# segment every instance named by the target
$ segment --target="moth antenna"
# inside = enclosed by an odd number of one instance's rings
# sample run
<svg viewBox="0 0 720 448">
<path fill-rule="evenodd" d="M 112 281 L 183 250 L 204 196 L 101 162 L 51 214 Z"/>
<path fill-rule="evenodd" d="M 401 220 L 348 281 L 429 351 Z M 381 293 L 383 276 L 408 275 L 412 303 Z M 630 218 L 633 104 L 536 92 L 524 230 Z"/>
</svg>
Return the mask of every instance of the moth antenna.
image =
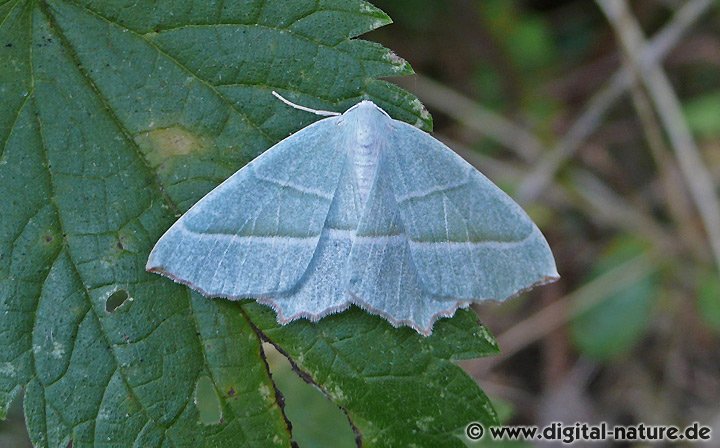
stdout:
<svg viewBox="0 0 720 448">
<path fill-rule="evenodd" d="M 275 91 L 271 91 L 273 95 L 287 105 L 299 110 L 312 113 L 321 116 L 337 116 L 342 115 L 341 113 L 321 110 L 317 110 L 296 104 L 288 100 Z"/>
</svg>

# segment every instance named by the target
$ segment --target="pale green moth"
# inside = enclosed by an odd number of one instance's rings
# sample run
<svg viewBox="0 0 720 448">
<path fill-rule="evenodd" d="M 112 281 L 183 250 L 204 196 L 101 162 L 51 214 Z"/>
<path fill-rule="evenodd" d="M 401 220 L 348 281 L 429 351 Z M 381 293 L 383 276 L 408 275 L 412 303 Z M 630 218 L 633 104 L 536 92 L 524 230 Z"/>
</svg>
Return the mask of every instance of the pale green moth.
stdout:
<svg viewBox="0 0 720 448">
<path fill-rule="evenodd" d="M 341 114 L 313 111 L 328 116 L 276 144 L 203 197 L 162 236 L 151 252 L 146 267 L 209 296 L 233 299 L 252 298 L 273 308 L 281 324 L 303 317 L 315 322 L 328 314 L 343 311 L 353 304 L 388 320 L 393 326 L 409 326 L 425 336 L 431 333 L 434 321 L 474 302 L 505 299 L 527 289 L 559 278 L 553 257 L 545 238 L 519 205 L 474 168 L 432 136 L 408 124 L 394 119 L 371 101 L 362 101 Z"/>
</svg>

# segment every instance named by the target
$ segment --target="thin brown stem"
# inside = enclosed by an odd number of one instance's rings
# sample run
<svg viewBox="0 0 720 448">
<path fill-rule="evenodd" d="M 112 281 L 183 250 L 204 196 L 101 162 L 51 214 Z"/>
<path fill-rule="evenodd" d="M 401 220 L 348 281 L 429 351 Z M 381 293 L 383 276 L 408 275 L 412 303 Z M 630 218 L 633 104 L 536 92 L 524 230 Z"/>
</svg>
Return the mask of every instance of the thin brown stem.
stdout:
<svg viewBox="0 0 720 448">
<path fill-rule="evenodd" d="M 626 67 L 621 67 L 599 92 L 592 97 L 578 119 L 573 124 L 559 143 L 536 164 L 534 169 L 521 185 L 518 191 L 518 198 L 521 203 L 531 202 L 541 195 L 551 182 L 557 172 L 574 154 L 588 137 L 599 127 L 605 114 L 623 94 L 632 82 L 632 75 Z M 654 37 L 638 56 L 645 63 L 658 63 L 676 45 L 682 36 L 712 5 L 712 0 L 691 0 L 677 11 L 668 25 Z"/>
<path fill-rule="evenodd" d="M 667 76 L 661 66 L 655 61 L 644 61 L 639 56 L 645 46 L 642 30 L 624 0 L 595 0 L 607 17 L 616 34 L 624 52 L 646 88 L 666 132 L 685 180 L 704 225 L 716 260 L 717 267 L 720 271 L 720 203 L 716 194 L 713 178 L 707 169 L 683 115 L 680 102 Z"/>
</svg>

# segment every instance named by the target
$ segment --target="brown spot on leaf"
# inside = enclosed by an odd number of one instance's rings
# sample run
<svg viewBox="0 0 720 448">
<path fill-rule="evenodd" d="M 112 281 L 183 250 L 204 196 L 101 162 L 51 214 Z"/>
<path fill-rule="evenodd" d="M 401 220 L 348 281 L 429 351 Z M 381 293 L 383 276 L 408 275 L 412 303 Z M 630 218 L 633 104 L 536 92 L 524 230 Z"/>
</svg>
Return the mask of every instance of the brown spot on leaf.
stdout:
<svg viewBox="0 0 720 448">
<path fill-rule="evenodd" d="M 43 233 L 41 237 L 41 241 L 47 245 L 50 245 L 54 243 L 57 237 L 57 235 L 50 230 L 47 230 L 47 231 Z"/>
<path fill-rule="evenodd" d="M 134 140 L 146 156 L 149 163 L 154 166 L 158 166 L 167 160 L 174 157 L 205 151 L 209 145 L 205 139 L 195 134 L 180 126 L 173 126 L 165 128 L 156 129 L 138 134 Z"/>
</svg>

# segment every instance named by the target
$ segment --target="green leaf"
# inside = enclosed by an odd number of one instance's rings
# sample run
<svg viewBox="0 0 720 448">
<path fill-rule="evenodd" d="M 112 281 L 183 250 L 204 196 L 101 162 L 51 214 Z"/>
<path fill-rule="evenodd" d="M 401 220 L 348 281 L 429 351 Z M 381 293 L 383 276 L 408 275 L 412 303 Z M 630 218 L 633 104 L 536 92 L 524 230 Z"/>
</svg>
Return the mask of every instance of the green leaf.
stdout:
<svg viewBox="0 0 720 448">
<path fill-rule="evenodd" d="M 478 4 L 478 10 L 481 17 L 489 26 L 489 31 L 497 37 L 497 41 L 507 53 L 512 63 L 524 72 L 523 74 L 533 78 L 537 76 L 537 70 L 549 66 L 554 60 L 556 56 L 550 25 L 540 16 L 522 10 L 517 3 L 500 0 L 487 0 Z"/>
<path fill-rule="evenodd" d="M 720 136 L 720 91 L 705 94 L 687 101 L 684 105 L 684 110 L 687 121 L 693 132 L 703 137 L 710 138 Z"/>
<path fill-rule="evenodd" d="M 304 321 L 278 327 L 272 311 L 255 303 L 244 307 L 252 322 L 260 325 L 262 337 L 288 356 L 298 370 L 322 388 L 332 401 L 344 409 L 368 446 L 463 446 L 464 428 L 471 421 L 479 421 L 486 425 L 496 423 L 495 413 L 486 396 L 478 390 L 473 380 L 465 375 L 458 375 L 458 367 L 450 361 L 480 356 L 498 351 L 495 343 L 484 328 L 474 325 L 475 317 L 471 311 L 459 310 L 455 317 L 437 322 L 431 337 L 422 337 L 410 328 L 393 329 L 384 321 L 354 308 L 349 312 L 324 319 L 321 326 Z"/>
<path fill-rule="evenodd" d="M 707 270 L 699 275 L 697 299 L 697 305 L 701 315 L 704 320 L 709 326 L 717 331 L 720 331 L 720 278 L 715 270 Z"/>
<path fill-rule="evenodd" d="M 284 409 L 288 418 L 293 423 L 293 437 L 300 447 L 317 447 L 354 448 L 356 444 L 355 435 L 346 414 L 326 397 L 312 382 L 307 382 L 294 370 L 286 358 L 269 344 L 263 344 L 273 379 L 284 397 Z"/>
<path fill-rule="evenodd" d="M 570 329 L 572 338 L 578 348 L 585 354 L 597 359 L 608 359 L 629 351 L 643 334 L 649 321 L 651 309 L 659 290 L 656 274 L 649 272 L 621 289 L 607 291 L 607 294 L 595 303 L 588 305 L 571 323 Z M 593 279 L 630 260 L 642 255 L 645 251 L 644 245 L 639 241 L 629 238 L 619 238 L 610 247 L 605 255 L 598 260 L 589 280 Z M 585 306 L 581 297 L 576 306 Z"/>
<path fill-rule="evenodd" d="M 381 446 L 395 441 L 429 445 L 463 443 L 454 436 L 470 420 L 493 422 L 494 412 L 479 387 L 451 360 L 495 353 L 494 342 L 468 311 L 440 322 L 434 335 L 426 339 L 407 329 L 394 329 L 380 319 L 354 309 L 314 324 L 303 322 L 278 328 L 273 313 L 254 305 L 202 298 L 184 287 L 143 270 L 150 248 L 169 225 L 206 192 L 280 139 L 318 118 L 287 107 L 269 95 L 274 88 L 300 104 L 341 112 L 362 98 L 371 98 L 395 117 L 429 129 L 430 118 L 415 97 L 377 77 L 411 73 L 408 65 L 381 46 L 352 38 L 391 21 L 383 12 L 360 0 L 207 2 L 63 1 L 0 1 L 0 258 L 0 415 L 23 389 L 27 430 L 36 446 L 245 446 L 288 446 L 293 437 L 263 355 L 261 338 L 268 338 L 350 416 L 365 446 Z"/>
</svg>

